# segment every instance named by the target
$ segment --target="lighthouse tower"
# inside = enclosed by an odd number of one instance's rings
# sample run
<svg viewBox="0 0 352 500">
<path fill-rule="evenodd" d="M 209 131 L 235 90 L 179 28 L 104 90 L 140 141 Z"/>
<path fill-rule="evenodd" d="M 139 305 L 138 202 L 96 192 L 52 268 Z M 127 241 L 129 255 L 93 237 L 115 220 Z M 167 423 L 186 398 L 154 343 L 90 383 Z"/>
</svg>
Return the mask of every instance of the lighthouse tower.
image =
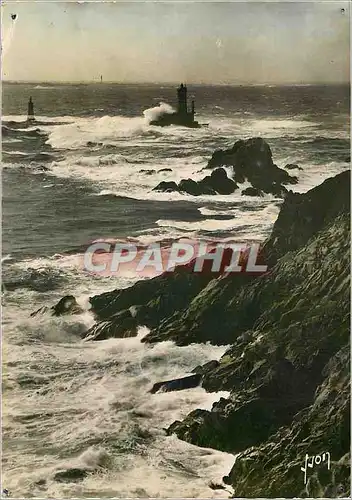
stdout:
<svg viewBox="0 0 352 500">
<path fill-rule="evenodd" d="M 34 107 L 32 99 L 30 96 L 28 104 L 28 108 L 27 121 L 30 122 L 35 121 L 34 112 Z"/>
<path fill-rule="evenodd" d="M 177 90 L 178 98 L 178 113 L 181 115 L 186 116 L 187 114 L 187 87 L 182 82 L 180 86 Z"/>
</svg>

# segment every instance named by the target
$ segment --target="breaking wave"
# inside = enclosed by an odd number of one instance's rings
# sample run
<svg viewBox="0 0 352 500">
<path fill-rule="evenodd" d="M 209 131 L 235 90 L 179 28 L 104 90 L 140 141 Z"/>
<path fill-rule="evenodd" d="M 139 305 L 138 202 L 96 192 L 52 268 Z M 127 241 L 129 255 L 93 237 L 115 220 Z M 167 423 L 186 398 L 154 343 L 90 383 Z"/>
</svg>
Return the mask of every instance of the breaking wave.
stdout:
<svg viewBox="0 0 352 500">
<path fill-rule="evenodd" d="M 171 114 L 175 112 L 174 108 L 168 104 L 166 103 L 161 102 L 158 106 L 145 110 L 143 113 L 147 121 L 147 123 L 149 123 L 154 120 L 156 120 L 162 116 L 166 114 Z"/>
</svg>

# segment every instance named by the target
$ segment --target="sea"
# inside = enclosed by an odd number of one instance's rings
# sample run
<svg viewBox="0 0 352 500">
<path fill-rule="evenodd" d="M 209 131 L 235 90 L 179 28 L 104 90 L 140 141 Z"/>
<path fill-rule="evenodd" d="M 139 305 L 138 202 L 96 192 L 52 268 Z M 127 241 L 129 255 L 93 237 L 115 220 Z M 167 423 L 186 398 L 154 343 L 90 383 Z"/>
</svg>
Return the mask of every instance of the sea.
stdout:
<svg viewBox="0 0 352 500">
<path fill-rule="evenodd" d="M 140 342 L 149 329 L 141 326 L 137 337 L 85 343 L 79 336 L 95 322 L 89 310 L 89 297 L 109 290 L 131 286 L 140 276 L 102 276 L 86 273 L 80 264 L 83 250 L 94 240 L 133 240 L 142 246 L 156 241 L 166 245 L 181 238 L 219 240 L 233 237 L 242 241 L 264 240 L 269 234 L 283 200 L 267 195 L 262 198 L 243 196 L 240 188 L 232 195 L 197 196 L 152 191 L 159 182 L 185 178 L 200 179 L 208 173 L 203 170 L 215 150 L 232 146 L 236 140 L 262 136 L 270 145 L 276 165 L 296 164 L 301 168 L 288 171 L 300 181 L 289 189 L 302 193 L 349 167 L 350 143 L 349 119 L 350 101 L 349 86 L 287 86 L 188 86 L 189 99 L 195 99 L 197 121 L 205 125 L 198 129 L 150 126 L 151 119 L 175 106 L 176 85 L 156 84 L 85 84 L 3 83 L 2 90 L 2 293 L 3 429 L 2 485 L 12 497 L 228 498 L 232 491 L 209 489 L 209 481 L 220 482 L 236 460 L 232 454 L 197 447 L 165 434 L 164 429 L 196 408 L 211 409 L 213 403 L 229 393 L 207 393 L 200 387 L 178 392 L 150 394 L 149 390 L 155 382 L 189 374 L 195 366 L 221 357 L 227 347 L 200 343 L 180 348 L 169 341 L 150 346 Z M 67 293 L 75 296 L 85 312 L 65 317 L 29 314 L 44 305 L 52 306 Z M 91 472 L 82 480 L 61 482 L 54 479 L 56 472 L 79 467 Z M 28 97 L 32 98 L 37 122 L 25 129 Z"/>
</svg>

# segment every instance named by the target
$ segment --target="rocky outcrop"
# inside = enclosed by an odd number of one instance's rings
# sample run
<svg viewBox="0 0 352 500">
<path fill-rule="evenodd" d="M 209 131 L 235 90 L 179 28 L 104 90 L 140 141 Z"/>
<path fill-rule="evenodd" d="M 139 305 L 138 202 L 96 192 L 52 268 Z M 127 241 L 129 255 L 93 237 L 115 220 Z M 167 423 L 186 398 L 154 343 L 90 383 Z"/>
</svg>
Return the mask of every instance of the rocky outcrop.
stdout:
<svg viewBox="0 0 352 500">
<path fill-rule="evenodd" d="M 201 383 L 202 378 L 202 374 L 196 374 L 189 376 L 155 383 L 152 388 L 149 392 L 153 393 L 160 392 L 169 392 L 183 390 L 196 387 Z"/>
<path fill-rule="evenodd" d="M 174 191 L 187 193 L 194 196 L 219 194 L 226 195 L 232 194 L 238 187 L 234 181 L 228 177 L 226 171 L 222 168 L 218 168 L 213 171 L 210 176 L 208 176 L 197 182 L 191 179 L 182 179 L 178 184 L 173 181 L 168 182 L 164 181 L 161 182 L 152 190 L 157 191 L 170 192 Z"/>
<path fill-rule="evenodd" d="M 35 316 L 39 314 L 49 313 L 54 316 L 59 316 L 71 314 L 80 314 L 84 311 L 79 305 L 76 300 L 76 298 L 72 295 L 66 295 L 55 305 L 51 307 L 44 306 L 30 314 L 31 317 Z"/>
<path fill-rule="evenodd" d="M 194 196 L 219 194 L 230 195 L 238 188 L 238 183 L 250 182 L 252 186 L 245 189 L 241 194 L 249 196 L 264 196 L 267 192 L 278 197 L 286 197 L 288 190 L 285 185 L 298 183 L 297 177 L 292 176 L 285 170 L 278 167 L 273 162 L 270 146 L 262 138 L 253 138 L 246 141 L 241 140 L 236 142 L 231 149 L 215 151 L 206 168 L 214 169 L 212 173 L 198 182 L 191 179 L 183 179 L 178 184 L 173 181 L 162 181 L 153 189 L 154 191 L 187 193 Z M 223 167 L 232 167 L 233 173 L 233 178 L 229 177 L 226 171 Z M 285 168 L 290 169 L 300 169 L 299 165 L 288 164 Z"/>
<path fill-rule="evenodd" d="M 235 497 L 326 497 L 349 496 L 350 492 L 350 382 L 349 359 L 350 322 L 349 251 L 350 233 L 349 200 L 349 174 L 343 173 L 295 199 L 296 213 L 289 202 L 281 212 L 271 237 L 266 244 L 267 255 L 276 261 L 270 272 L 246 284 L 232 296 L 227 291 L 223 305 L 223 316 L 218 316 L 217 329 L 213 329 L 213 335 L 218 341 L 218 332 L 227 329 L 227 335 L 220 333 L 221 340 L 232 344 L 220 361 L 195 370 L 203 374 L 202 386 L 209 391 L 230 390 L 230 397 L 213 404 L 212 411 L 194 410 L 182 421 L 175 421 L 167 432 L 196 445 L 224 450 L 238 455 L 233 468 L 223 481 L 233 487 Z M 331 469 L 324 462 L 308 470 L 306 485 L 302 470 L 306 455 L 320 455 L 325 452 L 331 453 Z M 202 294 L 209 307 L 213 307 L 214 296 L 209 297 L 205 289 Z M 320 197 L 320 213 L 319 218 L 313 209 Z M 286 239 L 278 230 L 286 224 Z M 313 217 L 306 221 L 302 215 L 308 216 L 310 209 Z M 218 296 L 222 288 L 217 287 Z"/>
<path fill-rule="evenodd" d="M 101 321 L 97 323 L 81 336 L 86 340 L 92 340 L 96 341 L 105 340 L 108 338 L 122 338 L 133 337 L 137 335 L 138 322 L 129 309 L 113 314 L 107 321 Z"/>
<path fill-rule="evenodd" d="M 303 170 L 303 168 L 296 164 L 286 164 L 284 168 L 288 170 Z"/>
<path fill-rule="evenodd" d="M 262 441 L 281 425 L 285 424 L 302 408 L 312 403 L 317 386 L 321 383 L 324 367 L 335 354 L 349 342 L 349 217 L 342 214 L 336 221 L 310 241 L 306 246 L 295 252 L 291 252 L 281 259 L 269 274 L 247 285 L 231 303 L 233 327 L 231 347 L 212 370 L 205 370 L 202 386 L 210 391 L 231 390 L 235 398 L 214 404 L 212 413 L 198 410 L 181 424 L 175 424 L 172 428 L 179 436 L 203 446 L 207 428 L 212 429 L 210 445 L 224 442 L 225 450 L 235 452 Z M 254 316 L 250 332 L 245 316 L 252 307 Z M 233 429 L 239 429 L 246 426 L 238 435 Z M 326 249 L 325 254 L 316 253 L 322 248 Z M 256 433 L 257 426 L 261 430 L 258 437 Z M 219 436 L 215 431 L 219 428 Z"/>
<path fill-rule="evenodd" d="M 285 170 L 278 167 L 273 162 L 270 146 L 262 138 L 253 138 L 246 141 L 241 140 L 236 142 L 231 149 L 215 151 L 206 168 L 214 169 L 211 175 L 206 177 L 199 181 L 188 179 L 181 180 L 179 184 L 173 181 L 161 181 L 154 189 L 155 191 L 170 192 L 174 191 L 187 193 L 194 196 L 219 194 L 228 195 L 233 193 L 238 187 L 238 183 L 250 182 L 252 186 L 245 189 L 242 194 L 249 196 L 263 196 L 266 192 L 278 197 L 285 197 L 288 191 L 285 185 L 298 183 L 297 177 L 292 176 Z M 233 173 L 232 178 L 228 177 L 226 171 L 223 167 L 232 167 Z M 285 168 L 290 169 L 301 169 L 296 165 L 287 164 Z"/>
<path fill-rule="evenodd" d="M 229 476 L 224 478 L 227 483 L 233 485 L 235 497 L 257 497 L 264 491 L 267 497 L 306 497 L 323 498 L 350 497 L 350 395 L 349 346 L 346 345 L 332 357 L 323 370 L 323 381 L 317 389 L 313 404 L 305 408 L 293 418 L 291 425 L 281 428 L 266 442 L 255 448 L 251 448 L 239 454 Z M 301 469 L 305 464 L 305 453 L 310 457 L 320 455 L 329 451 L 331 458 L 330 470 L 324 462 L 311 469 L 307 466 L 307 481 L 304 485 L 304 474 Z"/>
<path fill-rule="evenodd" d="M 270 237 L 265 246 L 266 257 L 269 264 L 276 262 L 278 258 L 289 251 L 298 249 L 307 243 L 310 238 L 341 214 L 350 212 L 350 171 L 346 171 L 326 180 L 321 184 L 303 194 L 289 192 L 289 193 L 281 207 L 278 217 L 275 223 Z"/>
<path fill-rule="evenodd" d="M 54 480 L 58 482 L 73 482 L 82 481 L 92 471 L 81 468 L 69 468 L 64 470 L 56 472 L 53 477 Z"/>
<path fill-rule="evenodd" d="M 155 191 L 168 192 L 179 191 L 179 188 L 176 182 L 172 181 L 162 181 L 152 190 Z"/>
<path fill-rule="evenodd" d="M 222 276 L 226 267 L 230 265 L 233 251 L 225 248 L 219 270 L 212 272 L 213 261 L 209 260 L 205 262 L 201 272 L 195 272 L 194 267 L 197 259 L 192 259 L 188 264 L 176 267 L 174 271 L 166 272 L 152 279 L 138 282 L 129 288 L 121 290 L 115 290 L 90 298 L 91 309 L 98 322 L 82 336 L 88 340 L 103 340 L 109 337 L 120 337 L 137 335 L 137 331 L 131 328 L 131 323 L 125 319 L 131 314 L 134 319 L 133 326 L 144 325 L 154 330 L 165 321 L 171 319 L 185 309 L 189 304 L 215 277 Z M 248 251 L 244 251 L 239 258 L 239 265 L 245 268 L 249 255 Z M 250 279 L 249 275 L 240 274 L 244 280 Z M 209 254 L 213 253 L 215 249 L 210 249 Z M 149 341 L 149 334 L 145 339 Z"/>
<path fill-rule="evenodd" d="M 351 172 L 347 171 L 325 181 L 305 194 L 289 193 L 282 205 L 278 218 L 274 225 L 270 238 L 265 242 L 261 254 L 262 262 L 268 265 L 269 273 L 256 277 L 245 274 L 222 275 L 217 279 L 211 280 L 204 289 L 191 300 L 183 310 L 179 310 L 171 317 L 163 319 L 142 341 L 153 342 L 171 339 L 181 346 L 194 342 L 211 342 L 217 344 L 228 344 L 234 342 L 234 331 L 239 335 L 246 330 L 250 330 L 267 306 L 266 302 L 259 299 L 256 294 L 256 290 L 264 290 L 265 283 L 269 283 L 274 271 L 274 267 L 278 260 L 290 251 L 295 251 L 305 246 L 309 240 L 335 220 L 339 214 L 349 213 L 350 201 L 349 185 Z M 279 289 L 274 285 L 269 294 L 277 295 Z M 317 248 L 317 262 L 320 257 L 320 250 Z"/>
<path fill-rule="evenodd" d="M 289 175 L 287 171 L 278 167 L 273 163 L 272 154 L 270 147 L 263 138 L 252 138 L 245 141 L 241 140 L 237 141 L 232 148 L 215 151 L 208 163 L 207 168 L 232 167 L 233 171 L 233 178 L 236 183 L 242 183 L 248 180 L 253 187 L 261 193 L 270 193 L 276 196 L 283 197 L 287 194 L 287 190 L 284 185 L 295 184 L 298 182 L 297 178 Z"/>
<path fill-rule="evenodd" d="M 98 321 L 83 337 L 95 340 L 101 340 L 110 336 L 124 336 L 127 332 L 131 333 L 130 323 L 125 321 L 129 314 L 127 308 L 134 320 L 133 325 L 145 325 L 149 327 L 155 327 L 163 318 L 171 316 L 176 311 L 184 308 L 206 285 L 211 280 L 211 275 L 206 273 L 192 274 L 190 266 L 178 266 L 173 273 L 166 272 L 154 278 L 137 282 L 130 288 L 119 290 L 115 290 L 90 298 L 91 310 Z"/>
<path fill-rule="evenodd" d="M 138 172 L 140 173 L 144 173 L 146 175 L 151 175 L 156 173 L 156 170 L 150 169 L 142 169 Z"/>
<path fill-rule="evenodd" d="M 241 195 L 251 196 L 255 196 L 259 197 L 260 196 L 264 196 L 263 192 L 260 189 L 252 187 L 248 187 L 242 191 Z"/>
</svg>

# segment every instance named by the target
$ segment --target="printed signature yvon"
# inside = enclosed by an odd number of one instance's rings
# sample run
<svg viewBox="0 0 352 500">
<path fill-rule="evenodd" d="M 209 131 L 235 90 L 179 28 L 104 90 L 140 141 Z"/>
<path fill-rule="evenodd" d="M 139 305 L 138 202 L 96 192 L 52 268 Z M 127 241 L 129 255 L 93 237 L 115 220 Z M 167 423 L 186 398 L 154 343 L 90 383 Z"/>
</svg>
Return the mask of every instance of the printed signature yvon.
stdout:
<svg viewBox="0 0 352 500">
<path fill-rule="evenodd" d="M 304 484 L 308 483 L 307 482 L 307 473 L 308 467 L 312 469 L 316 465 L 318 465 L 322 463 L 327 462 L 327 467 L 329 471 L 330 469 L 331 460 L 330 453 L 328 452 L 324 452 L 323 454 L 310 457 L 307 453 L 305 456 L 305 462 L 304 467 L 301 467 L 301 471 L 304 473 Z"/>
</svg>

